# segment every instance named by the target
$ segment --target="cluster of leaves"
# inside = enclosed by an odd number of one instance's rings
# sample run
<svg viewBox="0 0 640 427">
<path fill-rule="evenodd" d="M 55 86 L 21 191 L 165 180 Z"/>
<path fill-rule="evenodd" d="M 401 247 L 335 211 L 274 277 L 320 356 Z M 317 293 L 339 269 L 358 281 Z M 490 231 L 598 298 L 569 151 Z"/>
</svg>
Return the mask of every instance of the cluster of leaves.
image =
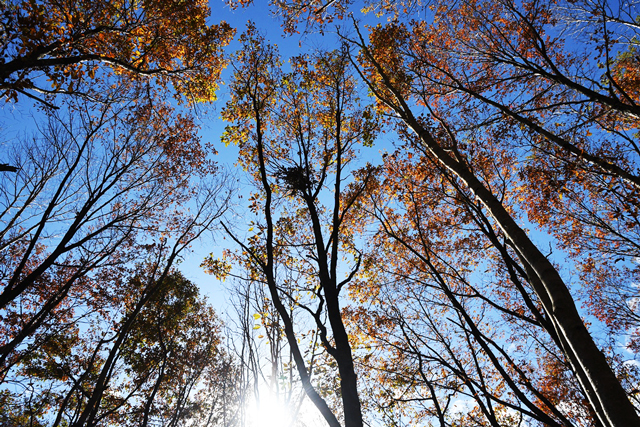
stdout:
<svg viewBox="0 0 640 427">
<path fill-rule="evenodd" d="M 89 92 L 94 96 L 99 93 L 93 86 L 103 73 L 115 73 L 124 76 L 130 81 L 156 76 L 155 82 L 164 86 L 171 83 L 177 90 L 176 95 L 195 101 L 210 101 L 214 98 L 221 70 L 225 64 L 222 48 L 228 44 L 234 32 L 225 22 L 209 26 L 205 22 L 210 12 L 206 1 L 146 1 L 114 1 L 74 0 L 54 1 L 10 0 L 3 2 L 0 33 L 0 88 L 3 98 L 17 100 L 19 94 L 35 98 L 34 92 L 48 94 Z"/>
</svg>

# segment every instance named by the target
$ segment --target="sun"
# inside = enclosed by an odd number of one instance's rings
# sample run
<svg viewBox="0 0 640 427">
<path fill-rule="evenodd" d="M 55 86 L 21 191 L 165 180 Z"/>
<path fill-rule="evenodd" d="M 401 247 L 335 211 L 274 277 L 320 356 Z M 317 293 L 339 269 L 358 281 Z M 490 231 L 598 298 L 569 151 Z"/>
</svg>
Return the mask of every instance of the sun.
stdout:
<svg viewBox="0 0 640 427">
<path fill-rule="evenodd" d="M 286 427 L 292 425 L 293 421 L 293 414 L 290 407 L 282 396 L 278 396 L 270 390 L 260 392 L 260 398 L 252 401 L 247 408 L 247 417 L 249 422 L 249 426 L 256 427 Z"/>
</svg>

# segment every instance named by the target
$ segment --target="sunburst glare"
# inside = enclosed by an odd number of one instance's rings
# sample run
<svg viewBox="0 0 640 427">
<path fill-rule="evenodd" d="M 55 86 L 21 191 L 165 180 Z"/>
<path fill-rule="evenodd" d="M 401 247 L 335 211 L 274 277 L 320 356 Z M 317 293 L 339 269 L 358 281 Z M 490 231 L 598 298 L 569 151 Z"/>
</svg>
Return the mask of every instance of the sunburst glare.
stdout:
<svg viewBox="0 0 640 427">
<path fill-rule="evenodd" d="M 265 390 L 260 393 L 260 397 L 251 402 L 247 409 L 247 417 L 248 425 L 254 427 L 284 427 L 292 425 L 294 421 L 294 415 L 290 406 L 282 396 L 278 396 L 270 390 Z"/>
</svg>

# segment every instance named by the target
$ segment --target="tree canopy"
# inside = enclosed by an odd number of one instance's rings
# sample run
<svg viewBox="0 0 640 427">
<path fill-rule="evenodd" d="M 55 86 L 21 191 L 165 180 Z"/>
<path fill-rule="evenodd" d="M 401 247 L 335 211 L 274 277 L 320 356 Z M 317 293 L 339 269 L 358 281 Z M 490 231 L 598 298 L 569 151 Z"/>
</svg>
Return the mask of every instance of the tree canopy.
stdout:
<svg viewBox="0 0 640 427">
<path fill-rule="evenodd" d="M 640 104 L 639 10 L 635 2 L 596 0 L 510 0 L 408 1 L 297 0 L 268 3 L 278 26 L 249 22 L 234 43 L 235 29 L 224 22 L 212 23 L 206 1 L 3 1 L 0 85 L 6 105 L 33 102 L 39 110 L 35 135 L 2 145 L 0 256 L 0 408 L 6 425 L 249 425 L 249 401 L 259 401 L 264 385 L 288 404 L 291 425 L 305 425 L 304 409 L 311 404 L 330 427 L 371 425 L 623 427 L 640 425 L 639 296 Z M 177 263 L 192 243 L 215 230 L 218 248 L 202 261 L 203 270 L 228 283 L 234 310 L 226 330 Z M 212 103 L 220 89 L 221 144 L 202 144 L 195 104 Z M 234 197 L 230 177 L 212 155 L 237 152 L 235 179 L 241 185 Z M 279 35 L 298 39 L 298 47 L 279 48 L 273 41 Z M 251 0 L 227 4 L 237 14 L 255 7 Z"/>
<path fill-rule="evenodd" d="M 9 0 L 2 3 L 2 28 L 0 32 L 2 55 L 0 59 L 0 89 L 3 97 L 17 100 L 20 94 L 31 97 L 61 93 L 73 94 L 85 90 L 82 83 L 87 82 L 90 86 L 105 70 L 126 75 L 129 80 L 153 76 L 160 85 L 173 84 L 177 92 L 191 100 L 208 101 L 214 98 L 224 60 L 221 48 L 228 44 L 234 32 L 225 22 L 213 25 L 205 24 L 210 11 L 206 1 L 110 1 L 37 1 L 25 0 Z"/>
</svg>

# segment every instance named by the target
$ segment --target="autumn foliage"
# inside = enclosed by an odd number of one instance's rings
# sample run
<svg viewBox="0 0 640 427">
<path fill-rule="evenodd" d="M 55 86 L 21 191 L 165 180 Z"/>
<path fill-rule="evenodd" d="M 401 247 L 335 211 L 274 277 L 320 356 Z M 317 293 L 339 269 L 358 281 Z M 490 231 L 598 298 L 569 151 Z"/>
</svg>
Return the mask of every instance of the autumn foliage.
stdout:
<svg viewBox="0 0 640 427">
<path fill-rule="evenodd" d="M 220 320 L 192 283 L 174 268 L 185 250 L 225 212 L 229 192 L 223 171 L 209 158 L 210 150 L 201 143 L 192 112 L 177 103 L 213 100 L 225 60 L 220 49 L 228 43 L 234 32 L 225 24 L 207 26 L 208 6 L 197 2 L 2 2 L 0 89 L 7 105 L 36 101 L 31 134 L 2 145 L 3 166 L 0 187 L 0 424 L 9 426 L 170 425 L 234 418 L 238 403 L 230 400 L 221 408 L 223 384 L 233 397 L 235 365 L 222 348 Z"/>
<path fill-rule="evenodd" d="M 225 63 L 221 48 L 228 44 L 234 32 L 225 22 L 209 26 L 205 22 L 210 12 L 206 1 L 78 1 L 74 0 L 37 2 L 29 0 L 19 1 L 3 2 L 2 27 L 0 34 L 2 42 L 2 57 L 0 65 L 0 89 L 4 98 L 16 100 L 20 94 L 36 98 L 40 93 L 47 95 L 58 93 L 80 93 L 89 90 L 99 77 L 107 72 L 125 75 L 130 80 L 154 78 L 155 82 L 162 85 L 173 85 L 179 95 L 190 101 L 209 101 L 214 99 L 221 71 Z"/>
<path fill-rule="evenodd" d="M 628 4 L 593 1 L 550 2 L 472 1 L 455 2 L 317 1 L 276 2 L 286 32 L 338 31 L 341 48 L 346 50 L 361 84 L 376 103 L 377 122 L 396 143 L 378 167 L 365 166 L 346 180 L 361 189 L 351 211 L 349 232 L 358 230 L 350 253 L 358 254 L 359 267 L 349 287 L 348 307 L 342 309 L 358 377 L 364 415 L 393 424 L 405 421 L 442 425 L 595 425 L 618 426 L 638 424 L 634 361 L 622 361 L 637 349 L 637 209 L 638 173 L 637 10 Z M 584 321 L 585 315 L 594 315 L 606 332 Z M 295 262 L 304 263 L 318 258 L 300 255 Z M 344 418 L 345 425 L 359 425 L 360 421 Z M 287 178 L 296 171 L 287 168 L 280 176 Z M 299 291 L 287 296 L 298 301 Z"/>
<path fill-rule="evenodd" d="M 285 33 L 300 38 L 300 51 L 281 53 L 257 23 L 249 23 L 239 39 L 236 53 L 222 53 L 234 32 L 226 23 L 209 24 L 207 2 L 150 0 L 138 2 L 3 2 L 0 89 L 9 104 L 34 98 L 44 115 L 35 137 L 10 145 L 2 165 L 2 228 L 0 232 L 0 404 L 4 424 L 65 425 L 241 425 L 249 389 L 257 395 L 262 380 L 300 411 L 306 396 L 330 427 L 371 425 L 624 427 L 639 425 L 640 273 L 639 11 L 634 4 L 599 0 L 462 0 L 453 2 L 410 0 L 298 0 L 269 2 Z M 236 359 L 221 348 L 221 327 L 214 313 L 174 265 L 190 244 L 218 223 L 226 241 L 221 256 L 210 254 L 201 266 L 219 280 L 230 280 L 239 334 L 232 340 Z M 190 104 L 213 100 L 226 64 L 223 144 L 237 148 L 237 174 L 243 174 L 242 205 L 225 217 L 230 201 L 224 174 L 208 155 L 216 149 L 201 143 Z M 252 1 L 227 2 L 238 10 L 252 7 Z M 321 41 L 306 50 L 306 40 Z"/>
</svg>

